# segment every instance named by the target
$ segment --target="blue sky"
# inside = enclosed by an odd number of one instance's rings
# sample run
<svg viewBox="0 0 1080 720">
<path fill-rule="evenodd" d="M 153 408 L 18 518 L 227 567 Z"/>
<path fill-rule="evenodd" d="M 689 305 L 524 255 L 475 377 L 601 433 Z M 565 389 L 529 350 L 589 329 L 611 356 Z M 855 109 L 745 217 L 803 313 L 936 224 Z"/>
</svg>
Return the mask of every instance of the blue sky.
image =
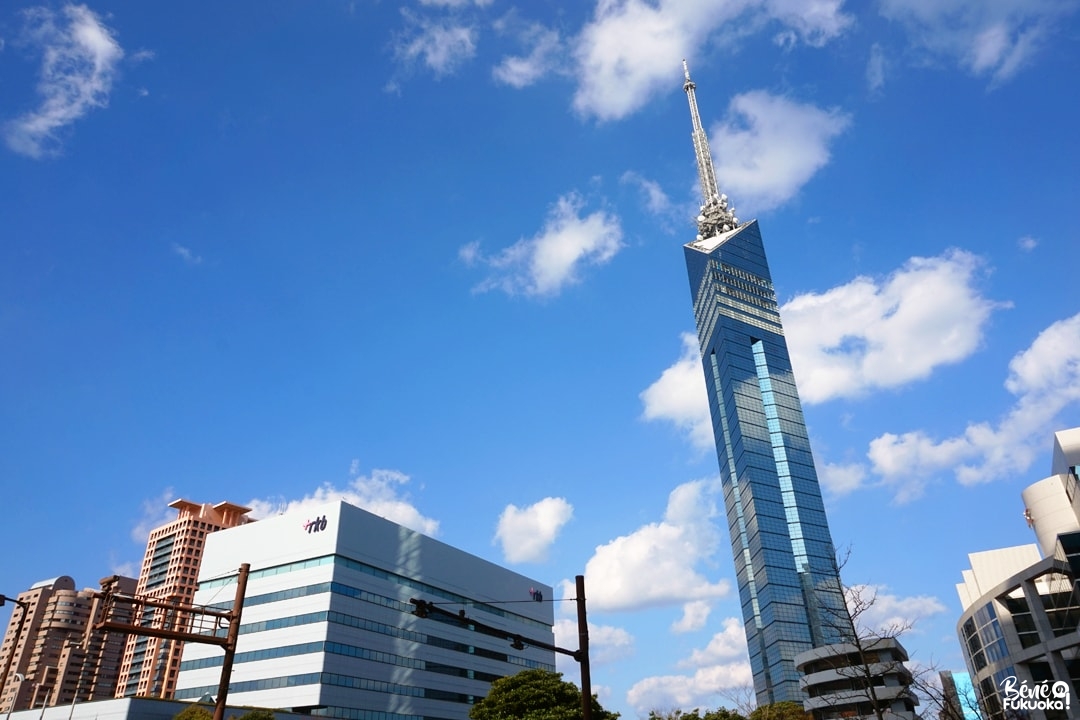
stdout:
<svg viewBox="0 0 1080 720">
<path fill-rule="evenodd" d="M 321 498 L 344 498 L 555 586 L 587 574 L 595 688 L 605 704 L 631 718 L 655 709 L 727 706 L 748 672 L 701 375 L 690 339 L 693 321 L 681 245 L 694 238 L 698 193 L 681 61 L 688 58 L 721 184 L 743 219 L 759 218 L 779 296 L 835 542 L 852 550 L 844 580 L 878 589 L 877 617 L 916 620 L 905 642 L 917 661 L 961 670 L 955 588 L 969 552 L 1030 542 L 1018 491 L 1048 474 L 1053 430 L 1080 425 L 1080 303 L 1077 299 L 1080 114 L 1076 0 L 695 0 L 510 3 L 494 1 L 185 3 L 173 6 L 96 0 L 88 5 L 6 3 L 0 13 L 0 463 L 8 543 L 0 563 L 1 592 L 14 595 L 41 579 L 69 573 L 81 587 L 139 563 L 148 528 L 169 518 L 168 500 L 248 503 L 262 514 Z M 561 603 L 559 642 L 572 646 L 572 606 Z"/>
</svg>

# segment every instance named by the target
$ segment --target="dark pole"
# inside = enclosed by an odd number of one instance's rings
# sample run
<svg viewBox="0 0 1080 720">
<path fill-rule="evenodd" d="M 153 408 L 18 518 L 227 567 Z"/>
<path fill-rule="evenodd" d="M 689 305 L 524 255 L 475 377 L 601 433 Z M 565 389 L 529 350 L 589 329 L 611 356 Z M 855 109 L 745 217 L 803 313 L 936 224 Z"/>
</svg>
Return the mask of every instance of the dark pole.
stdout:
<svg viewBox="0 0 1080 720">
<path fill-rule="evenodd" d="M 579 639 L 578 661 L 580 665 L 583 720 L 591 720 L 592 711 L 591 704 L 592 697 L 589 658 L 589 643 L 586 613 L 586 603 L 584 579 L 584 575 L 576 575 L 577 610 Z"/>
<path fill-rule="evenodd" d="M 0 595 L 0 606 L 6 601 L 15 602 L 21 611 L 20 616 L 15 635 L 5 662 L 3 670 L 0 674 L 0 692 L 6 692 L 6 683 L 15 652 L 21 638 L 22 631 L 26 616 L 28 604 L 20 600 L 2 595 Z M 14 704 L 16 698 L 12 698 L 9 708 Z"/>
<path fill-rule="evenodd" d="M 213 720 L 224 720 L 226 703 L 237 642 L 250 565 L 244 562 L 239 569 L 236 593 L 228 630 L 217 700 L 214 713 Z"/>
</svg>

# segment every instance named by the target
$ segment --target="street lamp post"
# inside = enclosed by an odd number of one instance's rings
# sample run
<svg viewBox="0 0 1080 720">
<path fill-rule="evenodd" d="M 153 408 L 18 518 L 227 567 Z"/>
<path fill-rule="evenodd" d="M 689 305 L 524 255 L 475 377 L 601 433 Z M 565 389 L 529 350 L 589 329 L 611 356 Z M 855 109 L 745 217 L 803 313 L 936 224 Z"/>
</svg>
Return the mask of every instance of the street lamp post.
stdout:
<svg viewBox="0 0 1080 720">
<path fill-rule="evenodd" d="M 6 690 L 6 682 L 12 663 L 15 654 L 15 650 L 22 636 L 22 630 L 24 625 L 29 604 L 16 598 L 12 598 L 4 595 L 0 595 L 0 606 L 9 601 L 16 603 L 21 611 L 20 616 L 15 635 L 12 639 L 12 643 L 5 661 L 3 669 L 0 673 L 0 694 Z M 14 703 L 13 698 L 8 707 L 9 715 Z"/>
</svg>

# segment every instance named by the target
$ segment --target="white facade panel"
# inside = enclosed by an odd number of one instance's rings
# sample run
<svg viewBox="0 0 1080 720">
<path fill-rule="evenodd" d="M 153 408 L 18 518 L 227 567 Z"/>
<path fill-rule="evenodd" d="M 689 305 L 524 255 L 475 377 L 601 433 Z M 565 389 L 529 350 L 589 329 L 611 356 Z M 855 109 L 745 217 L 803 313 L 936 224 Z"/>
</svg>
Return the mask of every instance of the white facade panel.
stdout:
<svg viewBox="0 0 1080 720">
<path fill-rule="evenodd" d="M 1059 431 L 1054 434 L 1054 447 L 1051 465 L 1051 474 L 1067 474 L 1071 468 L 1080 465 L 1080 427 L 1066 430 Z"/>
<path fill-rule="evenodd" d="M 972 553 L 968 554 L 971 570 L 963 572 L 964 584 L 956 586 L 964 610 L 990 589 L 1021 570 L 1041 560 L 1038 546 L 1034 544 L 1026 545 Z"/>
</svg>

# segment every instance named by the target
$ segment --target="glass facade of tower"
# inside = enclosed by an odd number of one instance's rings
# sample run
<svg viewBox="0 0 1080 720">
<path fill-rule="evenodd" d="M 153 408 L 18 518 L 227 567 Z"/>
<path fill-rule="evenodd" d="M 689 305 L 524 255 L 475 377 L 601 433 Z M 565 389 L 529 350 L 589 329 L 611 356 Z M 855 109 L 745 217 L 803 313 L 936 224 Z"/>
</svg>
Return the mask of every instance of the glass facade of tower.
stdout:
<svg viewBox="0 0 1080 720">
<path fill-rule="evenodd" d="M 733 231 L 685 245 L 685 253 L 723 487 L 724 498 L 758 704 L 803 699 L 794 659 L 801 651 L 846 640 L 850 635 L 832 543 L 774 291 L 757 222 L 752 220 Z"/>
</svg>

